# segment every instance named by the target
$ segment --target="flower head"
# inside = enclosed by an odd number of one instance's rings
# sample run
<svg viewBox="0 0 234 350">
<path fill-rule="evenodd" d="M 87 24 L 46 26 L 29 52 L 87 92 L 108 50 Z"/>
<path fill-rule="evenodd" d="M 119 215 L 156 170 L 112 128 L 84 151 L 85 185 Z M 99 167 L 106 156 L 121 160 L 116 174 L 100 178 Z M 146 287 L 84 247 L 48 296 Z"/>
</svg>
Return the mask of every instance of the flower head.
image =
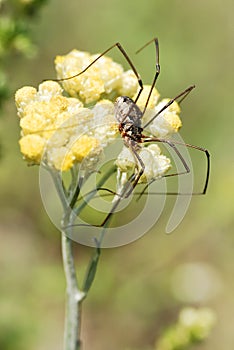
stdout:
<svg viewBox="0 0 234 350">
<path fill-rule="evenodd" d="M 59 80 L 60 79 L 76 76 L 72 79 L 64 80 L 62 82 L 64 88 L 69 94 L 71 96 L 80 98 L 85 104 L 96 102 L 104 95 L 108 98 L 113 91 L 117 95 L 125 93 L 133 96 L 138 88 L 137 80 L 133 72 L 131 71 L 124 72 L 122 66 L 113 61 L 111 58 L 103 56 L 93 65 L 79 76 L 76 75 L 84 69 L 96 59 L 98 58 L 98 55 L 90 55 L 89 53 L 76 50 L 73 50 L 65 56 L 57 56 L 55 60 L 55 65 Z"/>
<path fill-rule="evenodd" d="M 58 75 L 58 79 L 62 79 L 62 88 L 56 81 L 47 81 L 40 84 L 38 90 L 33 87 L 27 86 L 20 89 L 16 92 L 15 99 L 20 121 L 21 130 L 20 149 L 25 158 L 29 163 L 36 164 L 45 163 L 49 166 L 58 170 L 65 171 L 71 169 L 75 164 L 80 163 L 86 159 L 92 159 L 86 164 L 96 164 L 105 147 L 118 136 L 118 123 L 114 114 L 114 100 L 120 96 L 128 96 L 134 100 L 139 88 L 137 78 L 132 70 L 124 71 L 123 67 L 107 56 L 92 55 L 86 52 L 74 50 L 63 56 L 57 56 L 55 60 L 55 67 Z M 152 121 L 144 132 L 157 137 L 164 137 L 178 131 L 181 126 L 181 121 L 179 117 L 180 109 L 177 103 L 173 103 L 161 113 L 157 114 L 170 99 L 165 99 L 159 102 L 159 93 L 154 87 L 151 91 L 151 86 L 145 85 L 143 90 L 137 102 L 138 107 L 143 111 L 142 124 Z M 155 144 L 147 147 L 141 146 L 138 152 L 145 166 L 144 172 L 139 182 L 146 182 L 161 177 L 170 167 L 170 160 L 162 154 L 160 148 Z M 116 165 L 123 176 L 130 172 L 136 172 L 138 168 L 135 159 L 129 148 L 124 147 L 116 161 Z M 148 100 L 150 90 L 152 94 Z M 147 101 L 147 110 L 144 109 Z"/>
<path fill-rule="evenodd" d="M 82 102 L 76 98 L 66 97 L 62 95 L 63 90 L 58 83 L 52 81 L 48 81 L 39 85 L 38 91 L 31 87 L 25 87 L 17 91 L 16 96 L 16 103 L 20 120 L 21 132 L 20 147 L 21 151 L 25 158 L 29 163 L 38 164 L 43 160 L 48 165 L 62 171 L 68 170 L 77 162 L 81 162 L 85 157 L 99 155 L 101 151 L 101 146 L 108 143 L 110 139 L 114 138 L 116 134 L 116 130 L 113 126 L 113 103 L 109 101 L 100 101 L 95 107 L 93 111 L 87 108 L 84 108 Z M 108 134 L 106 138 L 104 131 Z"/>
</svg>

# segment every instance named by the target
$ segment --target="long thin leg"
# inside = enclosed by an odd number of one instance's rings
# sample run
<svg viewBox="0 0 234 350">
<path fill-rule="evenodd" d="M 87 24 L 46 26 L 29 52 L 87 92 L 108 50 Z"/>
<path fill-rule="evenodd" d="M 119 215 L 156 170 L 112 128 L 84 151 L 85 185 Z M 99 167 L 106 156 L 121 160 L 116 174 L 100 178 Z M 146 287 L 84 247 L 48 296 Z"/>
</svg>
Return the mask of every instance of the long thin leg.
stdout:
<svg viewBox="0 0 234 350">
<path fill-rule="evenodd" d="M 72 225 L 75 226 L 89 226 L 100 227 L 104 227 L 111 218 L 114 213 L 120 202 L 123 198 L 127 198 L 132 193 L 144 171 L 145 167 L 143 162 L 141 158 L 133 147 L 130 146 L 129 148 L 131 151 L 136 161 L 136 165 L 138 169 L 138 173 L 132 177 L 131 178 L 124 186 L 121 192 L 117 194 L 118 198 L 117 199 L 114 203 L 110 211 L 104 219 L 101 224 L 97 225 L 82 224 Z M 104 190 L 106 191 L 110 193 L 108 194 L 116 194 L 115 192 L 106 188 L 104 188 L 100 187 L 89 193 L 88 194 L 95 192 L 99 190 Z M 140 170 L 137 162 L 138 161 L 140 165 Z"/>
<path fill-rule="evenodd" d="M 164 177 L 175 176 L 191 172 L 188 165 L 182 155 L 177 148 L 176 145 L 181 145 L 198 150 L 205 153 L 207 160 L 207 169 L 205 183 L 202 191 L 197 193 L 189 193 L 189 195 L 195 194 L 196 195 L 200 194 L 202 195 L 206 193 L 209 181 L 210 167 L 210 155 L 207 149 L 197 146 L 189 144 L 185 144 L 180 142 L 163 139 L 155 138 L 144 138 L 143 141 L 144 143 L 151 142 L 159 142 L 168 144 L 176 153 L 181 161 L 186 171 L 171 174 L 162 176 Z M 126 183 L 121 193 L 117 195 L 119 196 L 113 205 L 110 211 L 100 225 L 79 224 L 73 226 L 87 226 L 104 227 L 111 218 L 119 204 L 122 199 L 128 197 L 132 193 L 144 171 L 144 164 L 142 160 L 134 148 L 130 149 L 139 162 L 141 167 L 141 169 L 137 172 L 139 173 L 132 178 L 133 184 Z M 143 190 L 139 195 L 140 198 L 143 195 L 147 188 L 154 180 L 152 180 Z M 111 194 L 115 194 L 115 192 L 104 188 L 99 188 L 96 190 L 107 190 Z M 172 195 L 180 195 L 180 193 L 173 192 L 169 192 L 165 194 Z M 181 193 L 181 195 L 188 195 L 186 194 Z M 160 194 L 159 192 L 154 194 Z M 129 185 L 131 187 L 129 190 Z"/>
<path fill-rule="evenodd" d="M 118 206 L 123 198 L 127 198 L 125 196 L 127 191 L 129 191 L 129 183 L 130 182 L 126 183 L 123 189 L 120 194 L 117 195 L 119 196 L 117 199 L 114 203 L 110 211 L 104 219 L 101 224 L 97 225 L 83 224 L 76 224 L 72 226 L 74 227 L 78 227 L 76 226 L 83 227 L 91 226 L 98 227 L 104 227 L 111 218 L 115 211 Z M 99 188 L 103 190 L 105 189 L 103 188 Z M 107 192 L 111 192 L 113 191 L 109 191 Z M 132 188 L 131 189 L 132 191 Z"/>
<path fill-rule="evenodd" d="M 190 171 L 189 167 L 182 155 L 177 148 L 176 145 L 180 145 L 194 149 L 205 153 L 207 161 L 207 168 L 205 182 L 203 188 L 203 189 L 200 194 L 204 194 L 206 193 L 209 181 L 210 169 L 210 155 L 208 150 L 202 147 L 197 146 L 189 144 L 185 144 L 181 142 L 164 139 L 150 137 L 150 138 L 145 137 L 143 140 L 144 143 L 149 142 L 159 142 L 168 144 L 176 153 L 177 154 L 185 169 L 185 170 L 186 171 L 177 173 L 166 175 L 164 175 L 164 177 L 180 175 L 182 174 L 189 173 Z"/>
<path fill-rule="evenodd" d="M 166 109 L 175 101 L 181 97 L 183 98 L 179 101 L 181 102 L 195 87 L 195 85 L 192 85 L 176 96 L 170 100 L 148 121 L 143 127 L 143 129 L 147 127 L 148 125 L 152 123 L 152 121 Z"/>
<path fill-rule="evenodd" d="M 102 225 L 98 225 L 98 227 L 102 227 L 106 225 L 106 224 L 114 213 L 120 202 L 123 198 L 127 198 L 132 193 L 144 171 L 145 167 L 144 163 L 139 155 L 132 145 L 130 145 L 129 148 L 133 155 L 136 161 L 136 165 L 138 170 L 138 172 L 131 180 L 132 184 L 128 181 L 119 195 L 119 197 L 113 205 L 110 211 L 101 224 Z M 139 163 L 139 165 L 138 166 L 138 161 Z M 140 170 L 139 167 L 140 164 Z"/>
<path fill-rule="evenodd" d="M 103 52 L 93 61 L 84 69 L 80 72 L 72 76 L 64 78 L 58 79 L 54 79 L 54 81 L 58 81 L 58 82 L 72 79 L 84 73 L 85 72 L 103 56 L 109 52 L 111 50 L 116 47 L 118 48 L 123 55 L 133 71 L 138 81 L 138 83 L 140 88 L 136 99 L 138 99 L 143 89 L 143 84 L 142 80 L 133 63 L 128 55 L 122 46 L 118 41 L 117 43 L 116 43 L 107 49 Z"/>
<path fill-rule="evenodd" d="M 131 188 L 125 193 L 124 198 L 125 198 L 129 197 L 138 183 L 140 178 L 143 174 L 145 169 L 145 166 L 143 161 L 133 146 L 129 146 L 129 148 L 134 157 L 136 165 L 138 171 L 137 174 L 134 174 L 131 180 Z M 139 166 L 138 164 L 139 162 Z"/>
<path fill-rule="evenodd" d="M 158 38 L 155 38 L 153 39 L 147 43 L 142 47 L 138 50 L 137 51 L 136 53 L 138 53 L 144 49 L 147 46 L 151 43 L 153 42 L 155 43 L 156 55 L 156 69 L 154 77 L 152 82 L 150 91 L 147 98 L 146 103 L 143 110 L 142 115 L 143 116 L 147 108 L 150 98 L 150 97 L 155 86 L 157 80 L 160 73 L 159 55 L 159 47 Z M 134 103 L 135 102 L 136 103 L 139 96 L 135 99 Z"/>
</svg>

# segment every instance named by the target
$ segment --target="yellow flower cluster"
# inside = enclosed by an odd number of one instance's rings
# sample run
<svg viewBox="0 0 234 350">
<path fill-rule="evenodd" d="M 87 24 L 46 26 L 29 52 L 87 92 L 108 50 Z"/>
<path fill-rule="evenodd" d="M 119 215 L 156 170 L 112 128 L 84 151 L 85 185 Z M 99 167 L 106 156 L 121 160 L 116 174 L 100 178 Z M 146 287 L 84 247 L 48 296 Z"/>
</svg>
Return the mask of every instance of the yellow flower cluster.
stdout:
<svg viewBox="0 0 234 350">
<path fill-rule="evenodd" d="M 62 89 L 58 83 L 52 81 L 48 81 L 39 85 L 38 91 L 32 87 L 23 87 L 16 92 L 15 100 L 20 119 L 21 133 L 22 136 L 19 142 L 21 151 L 27 161 L 33 164 L 39 164 L 43 161 L 48 165 L 58 170 L 65 171 L 71 168 L 75 162 L 80 162 L 87 157 L 98 157 L 103 147 L 115 137 L 117 133 L 116 125 L 113 114 L 114 104 L 109 101 L 99 101 L 93 110 L 83 107 L 83 104 L 76 98 L 66 97 L 62 95 Z"/>
<path fill-rule="evenodd" d="M 58 79 L 74 78 L 62 81 L 63 89 L 56 81 L 47 81 L 40 84 L 37 91 L 34 87 L 27 86 L 20 89 L 16 92 L 15 99 L 19 117 L 21 130 L 20 149 L 26 160 L 33 165 L 43 163 L 58 170 L 65 171 L 71 169 L 75 163 L 80 162 L 87 158 L 91 159 L 95 165 L 104 147 L 114 140 L 118 134 L 118 126 L 114 116 L 114 107 L 113 98 L 125 95 L 134 99 L 137 95 L 138 81 L 132 70 L 124 71 L 121 65 L 114 62 L 111 58 L 104 56 L 99 59 L 81 75 L 73 77 L 93 62 L 99 56 L 75 50 L 64 56 L 56 56 L 55 63 Z M 164 137 L 179 130 L 182 124 L 179 116 L 180 110 L 179 105 L 175 102 L 156 117 L 144 131 L 156 137 Z M 145 173 L 140 181 L 146 181 L 159 176 L 166 172 L 170 166 L 170 160 L 161 154 L 158 146 L 142 147 L 140 154 L 146 165 Z M 153 118 L 162 107 L 167 103 L 168 99 L 159 102 L 159 92 L 154 88 L 142 120 L 143 125 Z M 129 150 L 123 150 L 116 163 L 122 172 L 131 165 L 132 169 L 136 166 Z M 146 84 L 137 102 L 141 110 L 144 109 L 151 87 Z M 85 105 L 93 103 L 92 109 Z M 64 88 L 69 97 L 63 95 Z"/>
<path fill-rule="evenodd" d="M 63 86 L 70 96 L 79 98 L 86 104 L 98 101 L 103 96 L 109 100 L 111 97 L 111 93 L 115 97 L 125 95 L 132 97 L 136 92 L 138 88 L 138 82 L 136 76 L 131 70 L 124 72 L 123 67 L 115 62 L 109 57 L 104 56 L 99 59 L 86 71 L 80 75 L 70 79 L 62 81 Z M 58 79 L 62 79 L 71 77 L 77 74 L 83 70 L 99 56 L 97 55 L 90 55 L 89 53 L 76 50 L 73 50 L 65 56 L 57 56 L 55 60 L 55 65 L 57 73 Z"/>
</svg>

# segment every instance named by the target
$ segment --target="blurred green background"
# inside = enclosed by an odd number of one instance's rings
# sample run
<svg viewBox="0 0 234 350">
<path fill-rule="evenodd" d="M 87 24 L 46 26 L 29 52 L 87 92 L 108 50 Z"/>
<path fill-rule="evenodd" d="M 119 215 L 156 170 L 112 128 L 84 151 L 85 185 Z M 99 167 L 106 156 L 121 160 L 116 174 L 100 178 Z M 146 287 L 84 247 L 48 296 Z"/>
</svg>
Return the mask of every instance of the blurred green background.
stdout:
<svg viewBox="0 0 234 350">
<path fill-rule="evenodd" d="M 233 261 L 234 245 L 234 212 L 233 208 L 234 182 L 233 132 L 234 128 L 233 87 L 234 31 L 234 2 L 230 0 L 187 0 L 105 1 L 50 0 L 41 10 L 39 16 L 32 22 L 32 37 L 38 48 L 38 55 L 32 60 L 15 54 L 7 61 L 7 71 L 12 91 L 26 85 L 36 86 L 42 79 L 55 77 L 53 59 L 58 54 L 65 54 L 74 47 L 94 53 L 102 51 L 119 40 L 133 58 L 145 82 L 150 82 L 154 71 L 155 57 L 153 47 L 148 47 L 140 55 L 134 56 L 136 50 L 155 36 L 159 37 L 161 73 L 157 86 L 162 96 L 173 96 L 189 85 L 195 83 L 196 88 L 183 104 L 181 135 L 186 142 L 206 147 L 210 150 L 212 158 L 211 181 L 206 197 L 194 197 L 184 220 L 171 236 L 163 233 L 170 213 L 170 198 L 162 217 L 152 230 L 141 239 L 127 246 L 103 251 L 95 282 L 83 308 L 82 337 L 84 341 L 84 350 L 151 349 L 163 329 L 175 321 L 179 310 L 185 306 L 209 306 L 217 312 L 218 322 L 209 339 L 197 348 L 205 350 L 234 349 L 234 265 Z M 0 348 L 4 350 L 27 350 L 62 349 L 65 287 L 60 250 L 60 236 L 48 218 L 41 201 L 38 180 L 38 169 L 34 167 L 29 168 L 22 160 L 18 146 L 19 128 L 13 94 L 5 105 L 0 122 L 1 153 L 0 172 L 1 197 L 0 246 Z M 76 258 L 78 267 L 82 274 L 92 249 L 76 244 Z M 119 54 L 113 51 L 111 56 L 126 65 Z"/>
</svg>

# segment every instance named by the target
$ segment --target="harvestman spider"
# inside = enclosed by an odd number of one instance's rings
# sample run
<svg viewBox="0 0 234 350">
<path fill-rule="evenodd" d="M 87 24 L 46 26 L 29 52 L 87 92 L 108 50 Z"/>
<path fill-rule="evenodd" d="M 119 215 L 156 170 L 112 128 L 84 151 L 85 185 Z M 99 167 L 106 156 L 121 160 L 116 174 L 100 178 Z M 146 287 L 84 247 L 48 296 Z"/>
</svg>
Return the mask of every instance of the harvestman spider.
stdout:
<svg viewBox="0 0 234 350">
<path fill-rule="evenodd" d="M 118 97 L 115 103 L 115 117 L 119 123 L 119 131 L 125 145 L 131 152 L 135 160 L 137 172 L 133 174 L 123 188 L 120 194 L 117 194 L 118 198 L 113 204 L 111 210 L 100 225 L 79 224 L 73 226 L 86 226 L 105 227 L 122 199 L 127 197 L 131 194 L 138 183 L 140 178 L 143 174 L 145 169 L 145 165 L 138 152 L 141 148 L 141 144 L 152 142 L 157 142 L 167 144 L 176 153 L 184 168 L 184 171 L 161 176 L 164 177 L 168 177 L 182 175 L 190 172 L 190 169 L 184 158 L 176 146 L 177 145 L 185 146 L 205 153 L 207 161 L 207 165 L 206 176 L 204 186 L 202 191 L 198 193 L 189 193 L 205 195 L 208 186 L 210 169 L 210 156 L 207 149 L 197 146 L 176 141 L 154 137 L 149 137 L 143 134 L 144 129 L 159 115 L 171 105 L 174 101 L 178 100 L 179 103 L 188 95 L 195 86 L 193 85 L 189 87 L 166 103 L 146 124 L 142 126 L 142 118 L 147 108 L 148 103 L 154 87 L 160 73 L 159 54 L 159 48 L 158 39 L 154 38 L 137 51 L 137 53 L 151 43 L 154 42 L 156 50 L 156 69 L 149 94 L 142 112 L 136 104 L 143 90 L 143 82 L 134 65 L 124 49 L 120 43 L 116 43 L 110 47 L 101 54 L 84 69 L 77 74 L 66 78 L 58 79 L 55 81 L 62 81 L 75 78 L 85 72 L 103 56 L 111 50 L 116 47 L 119 49 L 132 69 L 138 81 L 139 87 L 139 91 L 135 100 L 125 96 Z M 95 191 L 104 190 L 116 195 L 113 191 L 105 188 L 97 188 Z M 150 181 L 146 188 L 151 184 L 154 180 Z M 166 194 L 180 194 L 171 192 Z"/>
</svg>

